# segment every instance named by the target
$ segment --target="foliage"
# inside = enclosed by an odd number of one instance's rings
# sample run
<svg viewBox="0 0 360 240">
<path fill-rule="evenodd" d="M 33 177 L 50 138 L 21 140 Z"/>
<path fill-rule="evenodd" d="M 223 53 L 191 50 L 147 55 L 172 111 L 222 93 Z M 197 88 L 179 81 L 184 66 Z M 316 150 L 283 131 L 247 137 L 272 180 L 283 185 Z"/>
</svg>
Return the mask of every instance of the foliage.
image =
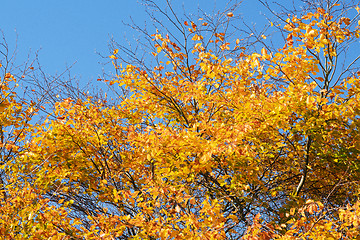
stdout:
<svg viewBox="0 0 360 240">
<path fill-rule="evenodd" d="M 121 66 L 117 48 L 110 57 L 117 73 L 116 78 L 105 81 L 121 90 L 119 103 L 110 103 L 108 98 L 99 99 L 89 96 L 85 99 L 66 98 L 55 103 L 54 110 L 39 124 L 29 125 L 28 120 L 34 110 L 24 102 L 17 102 L 8 85 L 16 79 L 9 74 L 2 78 L 1 113 L 0 125 L 10 136 L 6 144 L 2 133 L 2 194 L 0 198 L 0 234 L 9 239 L 235 239 L 242 237 L 246 239 L 334 239 L 359 237 L 359 207 L 358 194 L 360 143 L 360 73 L 354 67 L 359 56 L 339 73 L 342 51 L 360 35 L 359 22 L 344 16 L 330 15 L 338 6 L 327 9 L 320 8 L 299 17 L 292 16 L 285 20 L 284 32 L 286 36 L 283 48 L 275 50 L 266 45 L 257 52 L 249 52 L 242 44 L 242 40 L 226 41 L 227 33 L 217 32 L 208 38 L 200 33 L 210 24 L 201 19 L 197 22 L 183 22 L 181 26 L 192 45 L 182 45 L 157 31 L 153 36 L 155 50 L 152 54 L 159 64 L 151 69 L 135 65 Z M 230 12 L 225 17 L 232 18 L 234 13 Z"/>
</svg>

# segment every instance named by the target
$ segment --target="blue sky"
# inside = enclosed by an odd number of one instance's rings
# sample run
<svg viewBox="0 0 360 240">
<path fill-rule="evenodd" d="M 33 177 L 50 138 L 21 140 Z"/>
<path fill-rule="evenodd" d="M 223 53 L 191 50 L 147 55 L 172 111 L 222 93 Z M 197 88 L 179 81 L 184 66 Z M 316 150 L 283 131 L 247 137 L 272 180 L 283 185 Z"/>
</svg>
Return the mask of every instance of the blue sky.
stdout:
<svg viewBox="0 0 360 240">
<path fill-rule="evenodd" d="M 149 20 L 144 7 L 137 0 L 103 0 L 99 1 L 91 0 L 64 0 L 60 1 L 50 0 L 4 0 L 1 5 L 3 10 L 1 16 L 0 28 L 4 33 L 10 47 L 14 48 L 16 36 L 18 36 L 18 56 L 17 60 L 19 63 L 26 60 L 28 52 L 40 50 L 39 55 L 40 64 L 46 73 L 52 75 L 60 73 L 69 66 L 76 62 L 71 71 L 71 75 L 81 78 L 81 82 L 95 81 L 102 72 L 102 66 L 98 62 L 105 62 L 96 52 L 108 56 L 108 44 L 110 36 L 114 36 L 116 41 L 120 43 L 124 40 L 124 34 L 131 32 L 122 22 L 130 22 L 130 16 L 140 25 Z M 195 13 L 198 7 L 209 13 L 214 9 L 222 10 L 225 6 L 226 0 L 211 1 L 207 0 L 173 0 L 175 9 L 178 13 L 183 14 L 183 7 L 189 13 Z M 257 1 L 248 0 L 244 2 L 239 12 L 255 21 L 260 15 L 259 5 Z M 164 0 L 159 0 L 159 5 L 164 4 Z"/>
<path fill-rule="evenodd" d="M 16 39 L 18 35 L 17 47 L 18 55 L 16 63 L 19 64 L 27 60 L 27 56 L 30 50 L 34 52 L 39 50 L 39 61 L 45 73 L 49 75 L 55 75 L 63 72 L 69 66 L 74 65 L 70 71 L 71 75 L 76 78 L 84 85 L 89 82 L 95 82 L 98 77 L 102 75 L 103 66 L 98 62 L 105 63 L 106 59 L 101 58 L 97 52 L 105 56 L 109 55 L 108 45 L 112 35 L 116 42 L 126 45 L 124 34 L 130 39 L 136 35 L 122 22 L 130 22 L 130 17 L 140 26 L 150 21 L 140 0 L 64 0 L 60 1 L 50 0 L 2 0 L 2 8 L 0 26 L 11 49 L 15 47 Z M 223 11 L 228 0 L 172 0 L 175 11 L 181 16 L 184 10 L 189 14 L 196 14 L 199 7 L 206 13 L 211 14 L 213 10 L 218 11 Z M 256 23 L 259 28 L 268 23 L 263 16 L 274 17 L 256 0 L 244 0 L 237 11 L 249 24 Z M 273 7 L 278 3 L 289 6 L 293 1 L 285 0 L 277 0 Z M 349 62 L 356 56 L 356 51 L 349 53 Z M 165 8 L 165 0 L 153 0 Z M 283 42 L 274 40 L 276 44 L 283 44 Z M 110 65 L 105 71 L 113 70 Z M 295 3 L 301 2 L 296 0 Z"/>
</svg>

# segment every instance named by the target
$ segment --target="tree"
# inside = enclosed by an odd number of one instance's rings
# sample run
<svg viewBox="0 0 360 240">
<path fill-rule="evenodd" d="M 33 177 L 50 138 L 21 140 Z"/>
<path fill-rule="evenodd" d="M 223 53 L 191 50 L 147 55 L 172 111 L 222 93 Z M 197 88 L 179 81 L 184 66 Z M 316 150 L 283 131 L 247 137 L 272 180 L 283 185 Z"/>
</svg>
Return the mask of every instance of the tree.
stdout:
<svg viewBox="0 0 360 240">
<path fill-rule="evenodd" d="M 26 135 L 21 138 L 21 149 L 14 159 L 3 164 L 2 168 L 7 177 L 0 204 L 0 233 L 10 239 L 129 239 L 254 239 L 293 238 L 324 239 L 355 238 L 359 236 L 358 192 L 360 145 L 359 122 L 360 76 L 356 57 L 349 62 L 343 55 L 356 49 L 360 32 L 359 9 L 329 1 L 309 4 L 308 12 L 299 16 L 291 15 L 284 19 L 281 14 L 275 14 L 283 23 L 281 32 L 285 37 L 282 48 L 276 49 L 265 41 L 271 37 L 254 29 L 249 38 L 236 39 L 229 30 L 237 5 L 217 15 L 220 22 L 205 16 L 196 21 L 189 19 L 183 22 L 173 12 L 169 2 L 169 14 L 154 2 L 144 1 L 170 18 L 182 37 L 178 39 L 174 33 L 162 34 L 160 30 L 152 35 L 142 32 L 153 41 L 153 62 L 132 58 L 132 64 L 124 65 L 119 50 L 133 54 L 126 48 L 114 48 L 110 58 L 115 68 L 116 76 L 105 81 L 117 91 L 119 98 L 113 102 L 105 97 L 67 98 L 54 104 L 54 111 L 42 122 L 33 126 L 24 126 Z M 14 78 L 6 78 L 5 87 Z M 271 22 L 276 29 L 281 27 Z"/>
</svg>

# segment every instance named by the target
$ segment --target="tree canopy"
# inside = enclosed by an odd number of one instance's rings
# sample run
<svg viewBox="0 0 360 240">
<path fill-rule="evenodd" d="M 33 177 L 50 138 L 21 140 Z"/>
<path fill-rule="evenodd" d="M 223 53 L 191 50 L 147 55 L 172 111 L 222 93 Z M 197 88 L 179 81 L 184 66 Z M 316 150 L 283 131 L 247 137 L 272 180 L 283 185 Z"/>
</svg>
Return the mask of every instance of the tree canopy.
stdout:
<svg viewBox="0 0 360 240">
<path fill-rule="evenodd" d="M 109 58 L 113 65 L 114 75 L 98 79 L 114 91 L 102 96 L 80 93 L 64 98 L 51 97 L 52 92 L 37 99 L 19 97 L 18 82 L 27 78 L 27 74 L 17 76 L 10 72 L 7 63 L 2 65 L 0 105 L 0 165 L 0 235 L 8 239 L 292 239 L 354 239 L 360 236 L 359 184 L 360 174 L 360 77 L 359 64 L 360 8 L 345 1 L 320 1 L 313 3 L 303 1 L 306 10 L 276 13 L 267 2 L 262 2 L 276 20 L 269 20 L 269 29 L 257 32 L 250 27 L 241 31 L 232 21 L 237 20 L 237 3 L 212 18 L 208 15 L 183 20 L 173 12 L 169 1 L 168 12 L 163 11 L 177 32 L 159 30 L 152 33 L 142 32 L 148 41 L 142 42 L 150 54 L 145 61 L 139 58 L 124 59 L 134 53 L 113 41 Z M 163 7 L 150 0 L 146 1 L 153 9 L 162 10 Z M 44 104 L 50 106 L 51 111 L 44 112 Z M 36 123 L 31 123 L 35 116 L 42 116 Z"/>
</svg>

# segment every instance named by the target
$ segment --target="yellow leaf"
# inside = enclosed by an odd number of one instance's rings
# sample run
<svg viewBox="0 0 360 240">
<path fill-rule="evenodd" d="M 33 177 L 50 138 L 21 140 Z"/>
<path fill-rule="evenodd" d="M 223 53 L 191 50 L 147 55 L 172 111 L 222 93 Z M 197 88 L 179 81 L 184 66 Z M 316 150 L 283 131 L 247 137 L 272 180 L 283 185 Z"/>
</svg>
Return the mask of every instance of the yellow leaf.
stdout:
<svg viewBox="0 0 360 240">
<path fill-rule="evenodd" d="M 295 208 L 291 208 L 290 211 L 290 215 L 294 215 L 295 213 L 296 208 L 295 210 Z"/>
<path fill-rule="evenodd" d="M 194 41 L 201 41 L 199 40 L 203 39 L 203 37 L 196 34 L 195 34 L 192 39 Z"/>
</svg>

